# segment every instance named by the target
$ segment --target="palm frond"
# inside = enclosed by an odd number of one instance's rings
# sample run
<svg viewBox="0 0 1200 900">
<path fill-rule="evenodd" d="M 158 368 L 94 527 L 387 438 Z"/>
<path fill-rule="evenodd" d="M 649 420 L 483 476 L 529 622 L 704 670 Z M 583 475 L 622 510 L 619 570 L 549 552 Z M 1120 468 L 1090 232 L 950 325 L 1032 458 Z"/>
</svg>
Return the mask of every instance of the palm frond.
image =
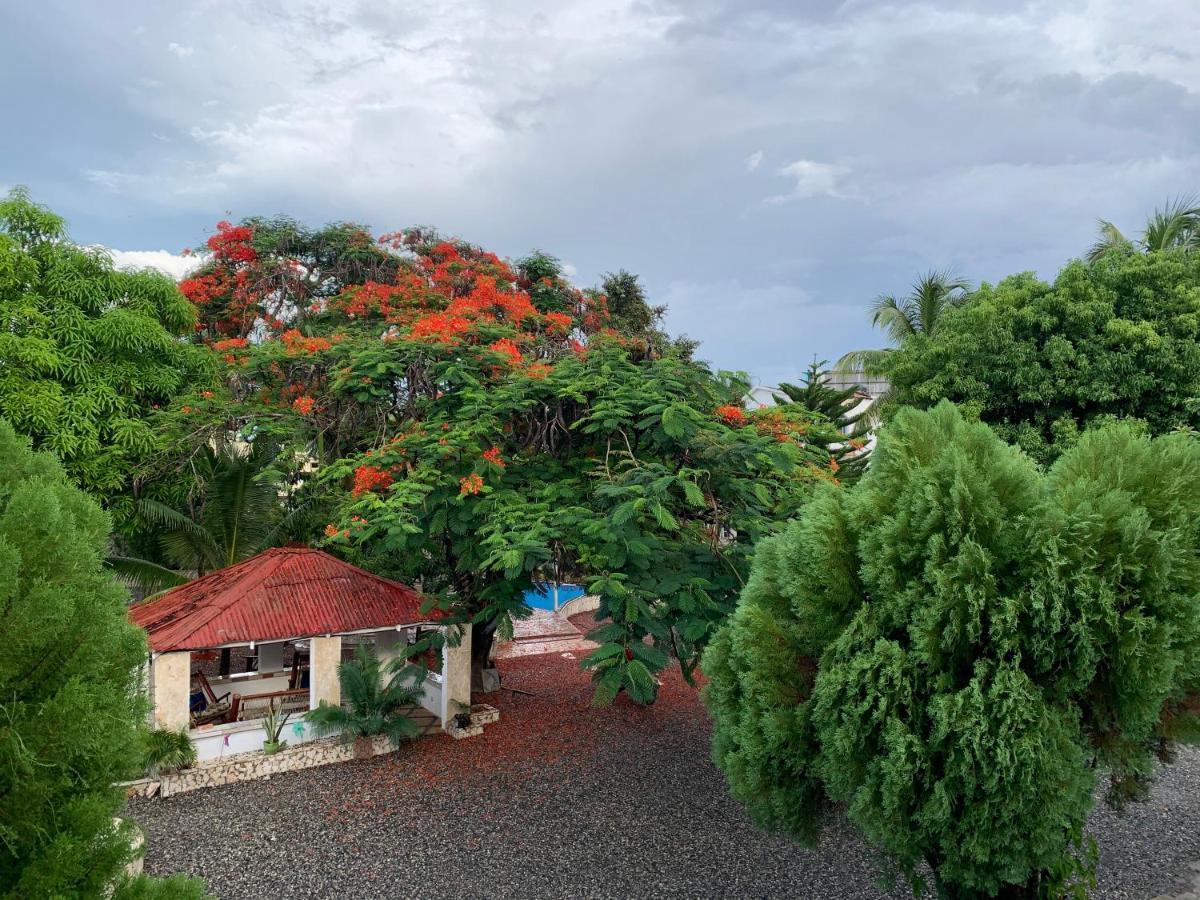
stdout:
<svg viewBox="0 0 1200 900">
<path fill-rule="evenodd" d="M 858 375 L 869 375 L 882 374 L 883 366 L 891 350 L 889 348 L 879 349 L 850 351 L 839 358 L 831 371 L 839 374 Z"/>
<path fill-rule="evenodd" d="M 105 565 L 121 581 L 129 587 L 149 594 L 186 583 L 187 577 L 175 571 L 144 559 L 122 556 L 108 556 L 105 560 Z"/>
<path fill-rule="evenodd" d="M 914 333 L 916 329 L 910 307 L 892 295 L 880 295 L 873 303 L 871 313 L 872 324 L 885 332 L 893 343 L 900 344 Z"/>
<path fill-rule="evenodd" d="M 1148 221 L 1142 237 L 1142 246 L 1148 252 L 1152 252 L 1178 248 L 1188 248 L 1193 242 L 1200 227 L 1200 205 L 1194 195 L 1176 197 L 1170 201 L 1161 209 L 1156 209 Z"/>
<path fill-rule="evenodd" d="M 1114 252 L 1126 252 L 1132 249 L 1133 244 L 1111 221 L 1099 219 L 1098 239 L 1087 252 L 1086 258 L 1089 263 L 1094 263 Z"/>
</svg>

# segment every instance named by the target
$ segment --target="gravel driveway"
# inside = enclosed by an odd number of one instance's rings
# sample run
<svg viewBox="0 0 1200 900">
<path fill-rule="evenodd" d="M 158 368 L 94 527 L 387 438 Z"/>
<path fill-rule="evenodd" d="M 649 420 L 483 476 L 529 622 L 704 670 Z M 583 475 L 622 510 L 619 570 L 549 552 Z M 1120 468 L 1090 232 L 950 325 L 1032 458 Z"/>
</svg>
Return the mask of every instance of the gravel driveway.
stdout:
<svg viewBox="0 0 1200 900">
<path fill-rule="evenodd" d="M 547 656 L 506 661 L 505 686 L 533 691 L 536 698 L 501 692 L 502 721 L 479 738 L 457 742 L 441 736 L 423 739 L 391 755 L 157 800 L 132 802 L 130 812 L 148 832 L 147 872 L 184 871 L 202 876 L 221 898 L 398 897 L 746 897 L 879 898 L 912 896 L 904 887 L 880 888 L 881 864 L 845 822 L 833 823 L 815 852 L 757 831 L 727 793 L 720 773 L 709 760 L 709 722 L 694 692 L 675 675 L 668 677 L 657 705 L 645 710 L 623 701 L 601 711 L 589 707 L 590 686 L 574 660 Z M 1188 752 L 1163 774 L 1150 803 L 1136 805 L 1121 818 L 1100 807 L 1092 820 L 1101 847 L 1100 898 L 1139 898 L 1182 892 L 1193 874 L 1188 863 L 1200 859 L 1200 754 Z"/>
</svg>

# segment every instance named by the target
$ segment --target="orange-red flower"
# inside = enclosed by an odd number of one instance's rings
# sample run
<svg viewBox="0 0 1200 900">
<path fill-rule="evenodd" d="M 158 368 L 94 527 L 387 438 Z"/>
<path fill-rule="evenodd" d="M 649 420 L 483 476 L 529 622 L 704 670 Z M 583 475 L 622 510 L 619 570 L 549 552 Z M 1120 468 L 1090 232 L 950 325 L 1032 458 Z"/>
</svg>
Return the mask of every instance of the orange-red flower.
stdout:
<svg viewBox="0 0 1200 900">
<path fill-rule="evenodd" d="M 360 496 L 365 493 L 388 487 L 393 481 L 392 475 L 387 471 L 376 466 L 364 465 L 357 468 L 354 473 L 354 481 L 352 491 L 352 496 Z"/>
<path fill-rule="evenodd" d="M 740 407 L 732 405 L 721 405 L 716 410 L 716 415 L 731 427 L 740 427 L 745 424 L 745 413 Z"/>
<path fill-rule="evenodd" d="M 478 494 L 481 490 L 483 486 L 483 479 L 478 473 L 473 473 L 459 480 L 460 486 L 460 497 L 469 494 Z"/>
</svg>

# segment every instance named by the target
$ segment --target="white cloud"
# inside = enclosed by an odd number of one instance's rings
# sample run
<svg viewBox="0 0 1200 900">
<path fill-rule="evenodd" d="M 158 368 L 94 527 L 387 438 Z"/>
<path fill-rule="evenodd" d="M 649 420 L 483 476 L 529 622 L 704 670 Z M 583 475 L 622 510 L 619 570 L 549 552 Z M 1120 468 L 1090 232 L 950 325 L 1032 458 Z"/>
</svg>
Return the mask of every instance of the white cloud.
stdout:
<svg viewBox="0 0 1200 900">
<path fill-rule="evenodd" d="M 139 268 L 151 268 L 156 269 L 170 276 L 176 280 L 180 280 L 203 262 L 203 258 L 193 255 L 185 256 L 165 250 L 132 250 L 128 251 L 109 248 L 104 248 L 112 258 L 115 266 L 120 269 Z"/>
<path fill-rule="evenodd" d="M 195 49 L 190 46 L 181 45 L 175 42 L 171 42 L 168 46 L 168 50 L 179 58 L 186 58 L 191 56 L 195 53 Z"/>
<path fill-rule="evenodd" d="M 838 183 L 849 173 L 849 169 L 840 165 L 800 159 L 778 170 L 779 175 L 794 179 L 795 184 L 789 193 L 777 195 L 767 198 L 767 202 L 777 204 L 792 199 L 803 199 L 822 196 L 844 198 Z"/>
<path fill-rule="evenodd" d="M 753 172 L 760 166 L 764 158 L 764 151 L 758 150 L 746 157 L 745 162 L 745 167 L 747 172 Z"/>
</svg>

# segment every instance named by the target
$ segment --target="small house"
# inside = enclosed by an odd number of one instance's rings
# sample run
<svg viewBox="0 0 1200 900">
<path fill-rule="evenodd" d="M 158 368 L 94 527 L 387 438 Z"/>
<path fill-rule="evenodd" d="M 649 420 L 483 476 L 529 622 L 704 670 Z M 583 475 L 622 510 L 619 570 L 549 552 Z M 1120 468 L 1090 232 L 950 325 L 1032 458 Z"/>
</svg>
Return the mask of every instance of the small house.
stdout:
<svg viewBox="0 0 1200 900">
<path fill-rule="evenodd" d="M 288 547 L 268 550 L 252 558 L 201 577 L 130 607 L 130 618 L 147 632 L 150 651 L 147 684 L 156 728 L 188 729 L 201 760 L 262 748 L 264 715 L 273 707 L 299 714 L 324 702 L 341 703 L 338 666 L 359 644 L 371 644 L 384 663 L 398 658 L 429 629 L 447 630 L 444 612 L 423 609 L 423 596 L 411 587 L 371 574 L 314 548 Z M 470 708 L 470 629 L 458 639 L 447 642 L 431 656 L 416 717 L 424 724 L 450 729 L 455 713 Z M 285 736 L 293 746 L 315 737 L 301 715 L 291 717 Z M 217 670 L 219 658 L 227 664 Z"/>
</svg>

